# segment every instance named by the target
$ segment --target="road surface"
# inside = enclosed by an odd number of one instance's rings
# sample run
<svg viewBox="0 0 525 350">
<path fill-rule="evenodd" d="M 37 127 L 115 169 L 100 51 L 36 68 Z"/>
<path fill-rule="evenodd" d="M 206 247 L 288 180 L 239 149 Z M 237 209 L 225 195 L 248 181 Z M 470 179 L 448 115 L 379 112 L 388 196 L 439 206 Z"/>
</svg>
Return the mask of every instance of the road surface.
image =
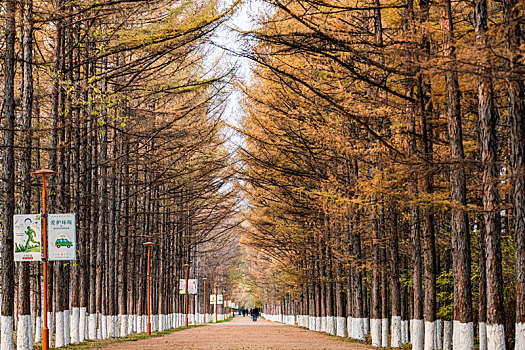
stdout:
<svg viewBox="0 0 525 350">
<path fill-rule="evenodd" d="M 249 317 L 236 316 L 232 321 L 187 329 L 164 336 L 129 342 L 111 344 L 102 348 L 108 350 L 132 350 L 203 349 L 250 349 L 319 349 L 335 350 L 339 349 L 368 350 L 373 348 L 367 345 L 352 343 L 321 333 L 311 331 L 297 327 L 276 323 L 261 319 L 253 323 Z"/>
</svg>

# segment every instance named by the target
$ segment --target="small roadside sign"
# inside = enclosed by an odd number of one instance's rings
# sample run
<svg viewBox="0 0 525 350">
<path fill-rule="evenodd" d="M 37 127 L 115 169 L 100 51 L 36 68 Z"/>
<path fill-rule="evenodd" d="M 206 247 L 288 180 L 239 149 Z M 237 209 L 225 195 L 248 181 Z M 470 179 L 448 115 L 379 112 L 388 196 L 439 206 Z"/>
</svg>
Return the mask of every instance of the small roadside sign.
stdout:
<svg viewBox="0 0 525 350">
<path fill-rule="evenodd" d="M 41 261 L 42 256 L 41 237 L 41 214 L 23 214 L 21 215 L 14 215 L 13 219 L 14 227 L 14 261 Z"/>
<path fill-rule="evenodd" d="M 69 213 L 65 214 L 48 214 L 48 259 L 55 261 L 62 261 L 60 260 L 69 261 L 76 260 L 76 219 L 74 213 Z"/>
</svg>

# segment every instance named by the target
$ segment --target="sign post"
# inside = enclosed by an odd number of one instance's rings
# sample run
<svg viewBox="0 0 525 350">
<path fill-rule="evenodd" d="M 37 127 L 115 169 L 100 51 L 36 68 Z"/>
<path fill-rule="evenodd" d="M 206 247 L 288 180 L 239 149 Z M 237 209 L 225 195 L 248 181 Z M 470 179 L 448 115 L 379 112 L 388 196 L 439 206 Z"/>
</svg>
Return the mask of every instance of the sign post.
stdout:
<svg viewBox="0 0 525 350">
<path fill-rule="evenodd" d="M 47 258 L 48 256 L 47 247 L 47 181 L 46 176 L 56 174 L 56 172 L 48 169 L 42 169 L 38 171 L 32 173 L 35 175 L 42 175 L 43 182 L 42 193 L 43 204 L 42 213 L 42 250 L 43 254 L 42 258 L 43 266 L 43 311 L 42 344 L 42 350 L 49 350 L 49 333 L 47 315 L 48 288 L 47 283 Z"/>
</svg>

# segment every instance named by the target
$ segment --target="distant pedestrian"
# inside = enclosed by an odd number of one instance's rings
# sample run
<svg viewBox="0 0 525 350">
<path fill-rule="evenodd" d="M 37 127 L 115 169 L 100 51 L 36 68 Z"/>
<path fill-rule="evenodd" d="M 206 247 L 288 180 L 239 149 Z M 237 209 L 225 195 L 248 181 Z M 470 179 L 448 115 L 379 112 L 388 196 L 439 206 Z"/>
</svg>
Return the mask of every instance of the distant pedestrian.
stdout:
<svg viewBox="0 0 525 350">
<path fill-rule="evenodd" d="M 252 319 L 255 323 L 256 322 L 259 315 L 259 310 L 256 306 L 255 308 L 253 308 L 251 313 L 252 317 Z"/>
</svg>

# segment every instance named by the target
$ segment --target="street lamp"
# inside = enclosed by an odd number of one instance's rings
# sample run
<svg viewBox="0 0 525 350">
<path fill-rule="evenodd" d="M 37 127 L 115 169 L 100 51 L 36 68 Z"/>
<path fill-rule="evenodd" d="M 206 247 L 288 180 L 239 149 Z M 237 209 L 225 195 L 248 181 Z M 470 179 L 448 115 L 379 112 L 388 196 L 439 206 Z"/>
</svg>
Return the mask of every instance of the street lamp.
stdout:
<svg viewBox="0 0 525 350">
<path fill-rule="evenodd" d="M 204 290 L 204 299 L 203 297 L 204 303 L 204 317 L 203 322 L 205 325 L 206 321 L 206 282 L 207 278 L 203 278 Z"/>
<path fill-rule="evenodd" d="M 47 273 L 47 260 L 48 256 L 47 247 L 47 180 L 46 176 L 56 174 L 56 172 L 48 169 L 42 169 L 31 173 L 34 175 L 42 175 L 43 182 L 42 193 L 43 204 L 42 213 L 42 220 L 43 224 L 42 235 L 42 248 L 43 257 L 42 255 L 43 269 L 43 294 L 44 302 L 43 313 L 42 346 L 42 350 L 49 350 L 49 332 L 47 320 L 47 306 L 48 296 Z"/>
<path fill-rule="evenodd" d="M 218 318 L 217 320 L 218 314 L 218 284 L 215 284 L 215 321 L 217 324 Z"/>
<path fill-rule="evenodd" d="M 185 264 L 183 265 L 186 269 L 186 271 L 185 276 L 186 274 L 185 283 L 185 298 L 186 302 L 185 309 L 185 327 L 188 327 L 188 272 L 189 264 Z"/>
<path fill-rule="evenodd" d="M 152 245 L 153 247 L 154 243 L 152 242 L 146 242 L 142 244 L 147 247 L 147 269 L 148 287 L 148 291 L 147 295 L 148 301 L 148 315 L 147 334 L 151 336 L 151 300 L 150 279 L 150 250 Z"/>
</svg>

